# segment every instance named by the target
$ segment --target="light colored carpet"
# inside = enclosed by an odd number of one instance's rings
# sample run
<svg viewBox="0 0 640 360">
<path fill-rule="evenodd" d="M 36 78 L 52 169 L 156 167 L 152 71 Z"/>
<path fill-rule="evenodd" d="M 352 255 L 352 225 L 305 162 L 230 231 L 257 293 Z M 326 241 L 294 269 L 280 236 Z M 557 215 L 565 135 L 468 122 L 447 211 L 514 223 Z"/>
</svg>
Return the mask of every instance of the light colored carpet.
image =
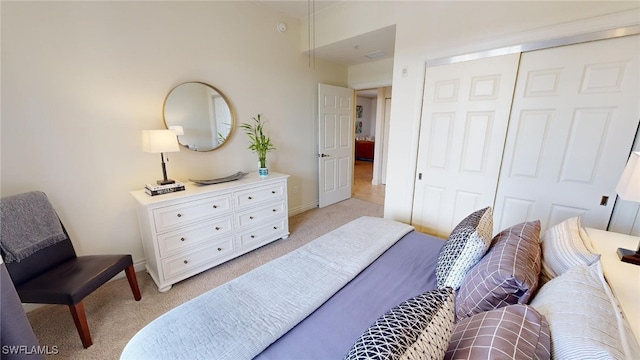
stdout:
<svg viewBox="0 0 640 360">
<path fill-rule="evenodd" d="M 104 285 L 84 300 L 84 304 L 93 341 L 93 345 L 87 349 L 83 348 L 67 306 L 45 306 L 30 312 L 28 317 L 41 345 L 53 349 L 57 349 L 58 354 L 48 356 L 49 359 L 118 359 L 122 350 L 133 335 L 148 323 L 169 310 L 197 296 L 269 261 L 283 255 L 344 224 L 361 216 L 383 216 L 383 206 L 353 198 L 321 209 L 314 209 L 289 218 L 290 235 L 287 240 L 280 240 L 262 247 L 242 256 L 174 285 L 168 292 L 160 293 L 150 277 L 145 271 L 137 273 L 142 299 L 138 303 L 134 300 L 127 282 L 125 278 L 114 280 Z"/>
</svg>

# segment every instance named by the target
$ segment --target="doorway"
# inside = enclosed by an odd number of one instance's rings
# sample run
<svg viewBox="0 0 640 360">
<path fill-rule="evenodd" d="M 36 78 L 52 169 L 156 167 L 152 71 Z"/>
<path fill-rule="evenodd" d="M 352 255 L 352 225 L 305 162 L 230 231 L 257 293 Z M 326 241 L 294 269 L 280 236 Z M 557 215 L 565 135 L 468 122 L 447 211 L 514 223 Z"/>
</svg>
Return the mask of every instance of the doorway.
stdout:
<svg viewBox="0 0 640 360">
<path fill-rule="evenodd" d="M 384 204 L 384 177 L 381 171 L 385 157 L 386 147 L 384 143 L 386 131 L 384 106 L 389 106 L 385 100 L 385 94 L 391 94 L 386 88 L 376 88 L 356 90 L 356 104 L 354 132 L 354 173 L 353 197 L 379 204 Z"/>
</svg>

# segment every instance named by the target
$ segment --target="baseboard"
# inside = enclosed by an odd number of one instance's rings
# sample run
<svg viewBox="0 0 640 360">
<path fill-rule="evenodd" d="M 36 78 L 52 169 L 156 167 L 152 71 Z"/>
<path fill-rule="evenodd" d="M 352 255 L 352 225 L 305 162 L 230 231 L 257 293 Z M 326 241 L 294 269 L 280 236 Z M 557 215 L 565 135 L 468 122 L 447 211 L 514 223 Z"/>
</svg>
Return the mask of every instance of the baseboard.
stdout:
<svg viewBox="0 0 640 360">
<path fill-rule="evenodd" d="M 293 208 L 289 208 L 288 212 L 288 216 L 290 217 L 296 215 L 297 215 L 306 211 L 314 209 L 318 207 L 318 203 L 317 202 L 313 202 L 313 203 L 304 204 Z"/>
</svg>

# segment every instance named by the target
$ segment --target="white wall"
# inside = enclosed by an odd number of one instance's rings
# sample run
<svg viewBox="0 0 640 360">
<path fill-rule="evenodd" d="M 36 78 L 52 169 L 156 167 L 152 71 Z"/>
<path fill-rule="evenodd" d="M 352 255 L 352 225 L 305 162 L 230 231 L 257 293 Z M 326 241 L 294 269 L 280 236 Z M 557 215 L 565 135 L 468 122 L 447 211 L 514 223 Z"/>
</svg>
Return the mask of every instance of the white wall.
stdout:
<svg viewBox="0 0 640 360">
<path fill-rule="evenodd" d="M 67 227 L 79 254 L 132 253 L 135 261 L 142 260 L 143 254 L 133 200 L 129 192 L 161 177 L 160 156 L 141 152 L 140 130 L 163 128 L 162 105 L 167 93 L 177 84 L 187 81 L 202 81 L 217 87 L 228 97 L 240 123 L 261 112 L 268 121 L 268 129 L 278 150 L 268 156 L 272 170 L 290 174 L 289 209 L 295 213 L 317 206 L 316 114 L 318 82 L 347 86 L 347 68 L 319 61 L 310 69 L 307 57 L 300 53 L 298 22 L 258 2 L 3 2 L 1 6 L 2 39 L 1 70 L 1 195 L 5 196 L 31 190 L 45 190 Z M 249 151 L 247 137 L 237 128 L 229 142 L 214 152 L 198 153 L 185 150 L 170 154 L 167 169 L 169 177 L 179 180 L 224 176 L 241 170 L 255 171 L 257 157 Z M 278 21 L 287 21 L 289 30 L 282 34 L 275 29 Z"/>
<path fill-rule="evenodd" d="M 398 2 L 386 1 L 374 2 L 346 1 L 333 6 L 316 15 L 316 46 L 322 46 L 395 24 L 396 28 L 395 56 L 393 62 L 393 87 L 385 207 L 385 217 L 410 222 L 417 154 L 424 72 L 426 60 L 538 41 L 631 25 L 640 24 L 640 3 L 621 1 L 578 1 L 556 2 L 522 1 L 514 2 L 494 1 L 450 1 Z M 367 77 L 361 76 L 353 84 L 367 83 Z M 401 70 L 405 66 L 408 70 L 407 76 L 401 76 Z M 307 26 L 304 22 L 301 27 L 304 39 Z"/>
<path fill-rule="evenodd" d="M 356 90 L 374 88 L 389 86 L 392 84 L 393 76 L 393 58 L 389 58 L 387 59 L 379 60 L 351 66 L 348 69 L 348 86 Z"/>
</svg>

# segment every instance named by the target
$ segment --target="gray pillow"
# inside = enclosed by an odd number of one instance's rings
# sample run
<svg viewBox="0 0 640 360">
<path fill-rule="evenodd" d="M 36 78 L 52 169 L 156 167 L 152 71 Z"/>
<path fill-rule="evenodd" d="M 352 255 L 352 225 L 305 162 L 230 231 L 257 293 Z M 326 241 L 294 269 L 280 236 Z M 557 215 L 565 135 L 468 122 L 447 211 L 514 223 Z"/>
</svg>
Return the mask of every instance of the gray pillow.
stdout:
<svg viewBox="0 0 640 360">
<path fill-rule="evenodd" d="M 513 304 L 526 304 L 536 289 L 538 284 L 541 264 L 541 251 L 539 243 L 540 229 L 540 222 L 536 220 L 519 224 L 502 231 L 493 240 L 491 246 L 484 257 L 468 272 L 457 294 L 456 301 L 456 316 L 458 320 L 478 313 Z"/>
<path fill-rule="evenodd" d="M 492 207 L 487 207 L 474 212 L 461 221 L 453 230 L 444 246 L 441 249 L 436 266 L 436 276 L 438 288 L 450 287 L 458 289 L 468 270 L 472 267 L 482 258 L 490 244 L 491 240 L 493 224 L 492 211 Z"/>
<path fill-rule="evenodd" d="M 562 274 L 572 267 L 580 265 L 590 265 L 598 261 L 600 257 L 591 246 L 591 242 L 581 225 L 579 217 L 572 217 L 548 229 L 541 238 L 542 250 L 542 258 L 541 281 L 544 283 Z"/>
<path fill-rule="evenodd" d="M 549 324 L 543 316 L 531 306 L 516 304 L 480 313 L 464 319 L 455 324 L 445 359 L 467 360 L 482 359 L 502 359 L 506 358 L 521 359 L 550 359 L 551 344 Z"/>
<path fill-rule="evenodd" d="M 381 317 L 361 335 L 344 359 L 352 360 L 359 359 L 442 359 L 447 349 L 453 327 L 454 318 L 453 309 L 454 293 L 452 288 L 445 288 L 429 291 L 403 302 L 389 311 Z"/>
</svg>

